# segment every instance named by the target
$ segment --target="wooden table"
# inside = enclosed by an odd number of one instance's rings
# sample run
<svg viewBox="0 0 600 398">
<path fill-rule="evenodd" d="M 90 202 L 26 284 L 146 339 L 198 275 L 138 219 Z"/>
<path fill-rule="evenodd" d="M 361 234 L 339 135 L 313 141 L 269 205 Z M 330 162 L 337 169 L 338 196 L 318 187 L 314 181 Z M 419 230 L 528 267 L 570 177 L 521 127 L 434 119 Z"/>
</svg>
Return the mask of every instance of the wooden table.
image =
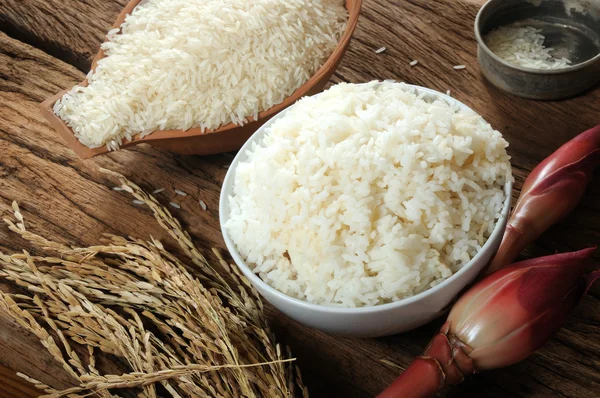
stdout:
<svg viewBox="0 0 600 398">
<path fill-rule="evenodd" d="M 82 80 L 104 35 L 127 0 L 0 0 L 0 214 L 7 215 L 13 198 L 21 203 L 29 228 L 74 244 L 92 245 L 104 232 L 166 238 L 147 210 L 134 206 L 129 197 L 111 190 L 113 182 L 97 171 L 100 166 L 118 171 L 146 187 L 176 187 L 192 194 L 176 214 L 197 240 L 203 240 L 203 246 L 225 247 L 218 229 L 218 201 L 220 185 L 233 154 L 205 157 L 179 156 L 143 146 L 83 162 L 70 151 L 38 113 L 38 103 L 49 96 Z M 479 74 L 472 30 L 474 18 L 483 0 L 366 0 L 355 37 L 333 81 L 363 82 L 373 79 L 395 79 L 446 91 L 479 112 L 509 140 L 517 191 L 527 173 L 546 156 L 576 134 L 600 122 L 600 89 L 595 89 L 581 97 L 561 102 L 533 102 L 508 96 L 486 83 Z M 600 286 L 595 286 L 553 340 L 535 355 L 514 367 L 482 374 L 448 392 L 447 397 L 600 397 Z M 440 322 L 393 337 L 360 340 L 335 337 L 304 327 L 268 308 L 279 339 L 291 346 L 314 397 L 371 397 L 391 382 L 400 370 L 380 362 L 383 358 L 405 367 L 415 355 L 420 353 Z M 36 397 L 35 391 L 12 375 L 20 370 L 55 387 L 67 387 L 71 382 L 34 338 L 0 315 L 0 397 L 9 398 Z M 577 211 L 561 224 L 551 229 L 525 255 L 578 249 L 600 243 L 600 178 L 595 178 Z M 7 252 L 19 251 L 26 246 L 3 226 L 0 230 L 0 249 Z M 195 201 L 200 196 L 208 205 L 208 211 L 202 211 Z M 456 64 L 466 64 L 466 70 L 452 70 Z M 385 45 L 387 51 L 375 55 L 374 50 Z M 418 66 L 408 66 L 411 60 L 419 60 Z"/>
</svg>

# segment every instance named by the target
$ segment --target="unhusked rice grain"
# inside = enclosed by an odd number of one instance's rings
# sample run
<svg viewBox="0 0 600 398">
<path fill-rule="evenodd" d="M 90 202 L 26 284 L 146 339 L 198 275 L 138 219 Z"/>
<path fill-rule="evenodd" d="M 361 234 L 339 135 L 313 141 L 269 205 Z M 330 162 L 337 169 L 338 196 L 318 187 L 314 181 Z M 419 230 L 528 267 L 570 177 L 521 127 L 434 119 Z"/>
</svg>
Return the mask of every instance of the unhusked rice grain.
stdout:
<svg viewBox="0 0 600 398">
<path fill-rule="evenodd" d="M 84 145 L 93 148 L 105 145 L 110 149 L 117 149 L 122 141 L 140 133 L 142 137 L 158 130 L 187 130 L 195 126 L 207 131 L 231 122 L 240 125 L 246 123 L 249 117 L 257 118 L 258 113 L 280 103 L 311 77 L 333 52 L 346 26 L 347 14 L 343 0 L 147 0 L 128 15 L 121 27 L 110 31 L 102 47 L 106 56 L 98 62 L 97 68 L 88 75 L 89 86 L 76 86 L 55 103 L 54 112 L 73 129 L 75 135 Z"/>
<path fill-rule="evenodd" d="M 233 193 L 229 198 L 230 212 L 224 228 L 247 264 L 268 284 L 288 295 L 317 304 L 348 307 L 369 306 L 396 301 L 426 290 L 452 275 L 473 257 L 489 237 L 501 212 L 505 198 L 503 187 L 512 178 L 506 140 L 476 113 L 459 109 L 442 100 L 428 101 L 405 84 L 386 81 L 359 85 L 338 84 L 319 96 L 304 98 L 268 128 L 261 141 L 252 145 L 234 171 Z"/>
</svg>

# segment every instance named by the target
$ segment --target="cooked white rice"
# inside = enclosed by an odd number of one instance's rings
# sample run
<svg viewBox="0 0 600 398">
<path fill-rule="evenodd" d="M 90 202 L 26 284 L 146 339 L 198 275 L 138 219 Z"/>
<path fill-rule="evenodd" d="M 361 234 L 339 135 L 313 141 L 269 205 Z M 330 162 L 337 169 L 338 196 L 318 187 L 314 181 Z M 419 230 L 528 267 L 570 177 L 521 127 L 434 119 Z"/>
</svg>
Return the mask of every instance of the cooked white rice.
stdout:
<svg viewBox="0 0 600 398">
<path fill-rule="evenodd" d="M 505 197 L 503 185 L 512 178 L 506 140 L 477 114 L 458 109 L 441 100 L 429 103 L 404 84 L 386 81 L 360 85 L 338 84 L 318 97 L 304 98 L 268 129 L 263 140 L 247 152 L 248 159 L 239 163 L 235 170 L 233 193 L 229 200 L 231 210 L 225 228 L 243 258 L 265 282 L 288 295 L 317 304 L 349 307 L 368 306 L 400 300 L 426 290 L 452 275 L 473 257 L 489 236 L 501 211 Z"/>
<path fill-rule="evenodd" d="M 107 56 L 99 62 L 95 72 L 88 74 L 88 87 L 76 86 L 55 104 L 54 112 L 73 129 L 77 138 L 85 145 L 92 148 L 107 145 L 109 149 L 117 149 L 123 138 L 129 139 L 138 132 L 146 135 L 158 130 L 200 128 L 213 129 L 230 122 L 239 124 L 282 101 L 311 77 L 330 55 L 337 44 L 346 25 L 347 15 L 343 0 L 149 0 L 133 10 L 123 23 L 121 33 L 114 29 L 108 33 L 109 41 L 102 45 Z"/>
<path fill-rule="evenodd" d="M 504 60 L 515 65 L 535 69 L 556 69 L 568 67 L 571 63 L 569 59 L 562 57 L 560 58 L 553 56 L 555 49 L 551 47 L 544 47 L 545 37 L 539 33 L 543 30 L 528 26 L 522 26 L 518 24 L 511 24 L 494 30 L 485 36 L 485 40 L 486 44 L 491 51 Z"/>
</svg>

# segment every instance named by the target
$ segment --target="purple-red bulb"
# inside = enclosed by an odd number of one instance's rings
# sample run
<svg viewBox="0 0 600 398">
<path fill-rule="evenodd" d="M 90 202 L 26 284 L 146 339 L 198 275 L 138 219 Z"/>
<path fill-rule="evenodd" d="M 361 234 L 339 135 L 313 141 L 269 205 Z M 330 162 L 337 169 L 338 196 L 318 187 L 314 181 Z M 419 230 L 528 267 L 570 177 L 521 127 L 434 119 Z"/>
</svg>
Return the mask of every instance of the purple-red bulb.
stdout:
<svg viewBox="0 0 600 398">
<path fill-rule="evenodd" d="M 534 169 L 526 179 L 522 188 L 521 193 L 509 220 L 500 248 L 488 268 L 488 273 L 493 272 L 507 265 L 511 264 L 521 251 L 535 240 L 551 226 L 565 217 L 577 206 L 583 195 L 596 167 L 600 164 L 600 125 L 580 134 L 562 146 Z"/>
</svg>

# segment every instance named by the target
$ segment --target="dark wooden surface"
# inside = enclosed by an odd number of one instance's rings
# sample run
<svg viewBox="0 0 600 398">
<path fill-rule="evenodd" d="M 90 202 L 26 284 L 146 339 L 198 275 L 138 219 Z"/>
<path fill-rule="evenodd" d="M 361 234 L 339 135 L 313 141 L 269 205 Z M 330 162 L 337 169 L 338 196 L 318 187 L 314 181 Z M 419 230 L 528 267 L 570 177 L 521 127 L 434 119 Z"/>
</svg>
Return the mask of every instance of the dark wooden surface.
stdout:
<svg viewBox="0 0 600 398">
<path fill-rule="evenodd" d="M 31 397 L 36 396 L 40 393 L 35 388 L 27 384 L 23 383 L 23 379 L 17 376 L 15 372 L 3 366 L 0 366 L 0 397 Z"/>
<path fill-rule="evenodd" d="M 83 162 L 68 149 L 39 115 L 38 102 L 82 79 L 104 35 L 126 0 L 0 0 L 0 216 L 9 213 L 11 200 L 20 201 L 29 228 L 72 244 L 93 244 L 105 232 L 167 239 L 146 209 L 136 207 L 126 195 L 111 190 L 113 182 L 98 172 L 99 166 L 115 169 L 146 188 L 177 188 L 190 193 L 176 214 L 203 247 L 224 247 L 218 226 L 218 198 L 221 183 L 233 154 L 206 157 L 178 156 L 143 146 Z M 534 102 L 507 96 L 486 83 L 479 74 L 471 25 L 483 0 L 366 0 L 356 34 L 333 80 L 359 82 L 375 79 L 395 79 L 444 91 L 451 89 L 452 95 L 480 113 L 509 140 L 517 193 L 527 172 L 559 146 L 579 132 L 600 123 L 600 88 L 577 98 L 558 102 Z M 552 341 L 529 359 L 506 369 L 481 374 L 446 393 L 450 397 L 600 397 L 600 287 L 595 286 Z M 269 308 L 270 317 L 280 340 L 289 344 L 297 357 L 313 397 L 372 397 L 393 380 L 400 369 L 379 362 L 384 358 L 404 367 L 424 348 L 439 322 L 396 336 L 378 339 L 349 339 L 334 337 L 301 326 Z M 0 398 L 35 397 L 34 391 L 14 377 L 14 371 L 21 371 L 59 388 L 69 385 L 70 380 L 48 357 L 35 338 L 0 316 L 0 383 Z M 525 255 L 547 254 L 554 251 L 573 250 L 600 243 L 600 172 L 577 209 L 569 218 L 546 233 Z M 0 250 L 11 252 L 25 248 L 24 243 L 0 226 Z M 208 211 L 202 211 L 196 202 L 200 197 L 208 204 Z M 466 64 L 467 70 L 454 71 L 452 65 Z M 374 50 L 385 45 L 387 52 L 375 55 Z M 416 67 L 408 66 L 413 59 L 420 61 Z M 172 192 L 161 199 L 168 203 Z"/>
</svg>

